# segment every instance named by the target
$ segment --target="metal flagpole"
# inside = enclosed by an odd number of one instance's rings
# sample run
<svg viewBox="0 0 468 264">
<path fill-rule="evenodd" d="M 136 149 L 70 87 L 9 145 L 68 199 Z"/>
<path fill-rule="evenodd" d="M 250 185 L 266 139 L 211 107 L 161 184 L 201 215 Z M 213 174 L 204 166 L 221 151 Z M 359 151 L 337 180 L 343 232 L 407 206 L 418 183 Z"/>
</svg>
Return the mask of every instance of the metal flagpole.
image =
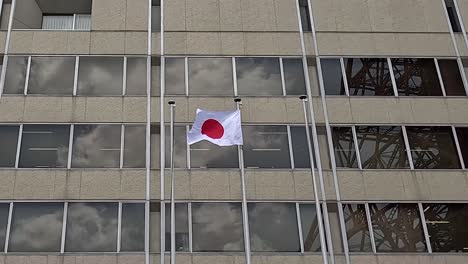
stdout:
<svg viewBox="0 0 468 264">
<path fill-rule="evenodd" d="M 242 199 L 242 208 L 243 220 L 244 242 L 246 260 L 246 264 L 250 264 L 251 262 L 250 241 L 249 226 L 247 208 L 246 190 L 245 181 L 244 159 L 243 156 L 243 145 L 238 145 L 238 149 L 239 165 L 241 179 Z M 235 98 L 236 106 L 237 110 L 241 110 L 241 98 Z M 242 121 L 242 116 L 241 119 Z"/>
<path fill-rule="evenodd" d="M 170 245 L 171 249 L 170 263 L 175 264 L 175 205 L 174 184 L 175 180 L 174 165 L 174 123 L 175 105 L 175 101 L 169 101 L 168 103 L 170 106 L 170 161 L 171 183 L 171 193 L 170 204 L 171 208 L 170 215 L 170 232 L 171 238 Z"/>
<path fill-rule="evenodd" d="M 320 239 L 321 251 L 324 264 L 328 264 L 328 257 L 326 247 L 326 243 L 323 224 L 322 212 L 318 196 L 318 192 L 317 183 L 314 166 L 314 160 L 311 142 L 310 137 L 309 118 L 306 104 L 307 102 L 307 96 L 300 96 L 301 101 L 302 99 L 304 113 L 305 125 L 306 136 L 307 140 L 307 144 L 310 162 L 311 171 L 313 183 L 314 196 L 318 222 Z M 316 157 L 319 158 L 321 157 Z"/>
</svg>

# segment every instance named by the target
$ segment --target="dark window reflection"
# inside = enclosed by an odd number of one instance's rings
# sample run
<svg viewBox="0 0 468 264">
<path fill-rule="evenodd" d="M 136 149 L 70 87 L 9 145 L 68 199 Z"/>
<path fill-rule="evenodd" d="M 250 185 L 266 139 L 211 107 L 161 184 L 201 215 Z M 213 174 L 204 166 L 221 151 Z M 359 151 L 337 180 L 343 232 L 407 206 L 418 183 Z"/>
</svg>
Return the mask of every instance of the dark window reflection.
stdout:
<svg viewBox="0 0 468 264">
<path fill-rule="evenodd" d="M 185 203 L 175 203 L 175 245 L 176 251 L 180 251 L 187 252 L 189 251 L 189 235 L 188 212 L 188 205 Z M 165 250 L 170 253 L 171 247 L 171 217 L 170 219 L 171 213 L 171 209 L 170 204 L 166 204 L 165 213 Z"/>
<path fill-rule="evenodd" d="M 352 168 L 357 168 L 358 166 L 356 153 L 354 141 L 353 137 L 352 128 L 350 127 L 333 127 L 332 134 L 334 148 L 336 165 L 337 167 Z"/>
<path fill-rule="evenodd" d="M 305 80 L 302 59 L 291 59 L 283 58 L 283 64 L 286 93 L 288 95 L 302 95 L 306 94 Z"/>
<path fill-rule="evenodd" d="M 382 96 L 389 96 L 393 95 L 393 87 L 387 59 L 381 58 L 345 58 L 344 62 L 348 85 L 350 95 L 363 96 L 373 95 Z"/>
<path fill-rule="evenodd" d="M 193 251 L 198 252 L 208 251 L 212 252 L 225 251 L 244 251 L 243 234 L 241 203 L 192 203 Z"/>
<path fill-rule="evenodd" d="M 468 204 L 428 204 L 424 205 L 424 209 L 427 226 L 433 252 L 468 252 L 468 227 L 467 223 L 468 215 Z"/>
<path fill-rule="evenodd" d="M 460 147 L 465 165 L 468 165 L 468 127 L 458 127 L 460 128 L 456 128 L 456 131 Z"/>
<path fill-rule="evenodd" d="M 295 168 L 311 168 L 307 139 L 305 127 L 291 126 L 290 129 L 291 132 L 292 146 L 294 161 Z M 312 137 L 311 140 L 312 153 L 314 153 L 312 142 Z"/>
<path fill-rule="evenodd" d="M 445 2 L 449 19 L 453 32 L 462 32 L 462 29 L 460 23 L 453 0 L 445 0 Z"/>
<path fill-rule="evenodd" d="M 301 0 L 299 1 L 300 15 L 301 19 L 302 29 L 304 32 L 311 31 L 311 23 L 309 15 L 308 4 L 307 0 Z"/>
<path fill-rule="evenodd" d="M 126 95 L 146 95 L 147 83 L 147 59 L 143 57 L 127 57 L 127 64 L 126 87 Z"/>
<path fill-rule="evenodd" d="M 65 251 L 70 252 L 115 252 L 117 247 L 117 229 L 118 203 L 69 203 L 65 244 Z"/>
<path fill-rule="evenodd" d="M 19 126 L 0 126 L 0 167 L 15 167 L 16 153 L 18 136 L 19 130 Z"/>
<path fill-rule="evenodd" d="M 151 60 L 151 96 L 158 96 L 160 95 L 161 81 L 160 77 L 161 73 L 161 58 L 159 57 L 152 57 Z"/>
<path fill-rule="evenodd" d="M 28 94 L 40 94 L 63 95 L 72 95 L 74 83 L 75 63 L 75 57 L 31 57 L 31 66 L 28 85 Z"/>
<path fill-rule="evenodd" d="M 186 95 L 185 86 L 185 58 L 165 58 L 165 94 L 170 95 Z"/>
<path fill-rule="evenodd" d="M 236 58 L 237 85 L 239 95 L 283 95 L 280 70 L 279 59 L 277 58 Z"/>
<path fill-rule="evenodd" d="M 187 168 L 187 135 L 186 126 L 174 126 L 174 164 L 175 168 Z M 168 125 L 164 128 L 166 129 L 165 134 L 165 167 L 170 169 L 170 128 Z"/>
<path fill-rule="evenodd" d="M 4 249 L 5 245 L 5 240 L 7 227 L 9 212 L 9 204 L 7 203 L 0 203 L 0 248 L 3 249 Z"/>
<path fill-rule="evenodd" d="M 456 60 L 449 60 L 439 59 L 438 62 L 446 94 L 446 95 L 451 96 L 465 96 L 466 94 L 459 67 Z"/>
<path fill-rule="evenodd" d="M 246 167 L 255 168 L 291 168 L 290 162 L 288 138 L 286 126 L 243 126 L 244 140 L 244 157 Z"/>
<path fill-rule="evenodd" d="M 358 126 L 356 129 L 357 138 L 361 160 L 362 166 L 365 169 L 378 169 L 401 168 L 409 168 L 409 162 L 407 156 L 401 127 L 383 126 Z"/>
<path fill-rule="evenodd" d="M 74 132 L 73 146 L 72 163 L 72 167 L 81 168 L 117 168 L 120 166 L 121 130 L 121 125 L 75 125 Z"/>
<path fill-rule="evenodd" d="M 123 89 L 123 57 L 95 57 L 81 56 L 79 60 L 78 87 L 77 95 L 122 95 Z"/>
<path fill-rule="evenodd" d="M 14 252 L 59 252 L 61 247 L 61 240 L 63 217 L 63 203 L 15 203 L 13 209 L 12 222 L 9 246 L 9 251 Z"/>
<path fill-rule="evenodd" d="M 321 59 L 320 61 L 321 65 L 324 85 L 325 93 L 327 95 L 346 95 L 346 93 L 342 73 L 340 59 Z"/>
<path fill-rule="evenodd" d="M 28 62 L 28 57 L 24 56 L 8 56 L 8 59 L 6 73 L 3 94 L 23 94 L 24 92 L 26 75 Z"/>
<path fill-rule="evenodd" d="M 230 58 L 189 58 L 188 63 L 189 93 L 192 95 L 216 95 L 233 96 L 234 94 L 233 82 L 232 59 Z"/>
<path fill-rule="evenodd" d="M 152 31 L 160 31 L 161 25 L 161 13 L 160 0 L 152 0 L 151 18 L 152 18 L 151 24 L 152 26 Z"/>
<path fill-rule="evenodd" d="M 143 125 L 126 125 L 124 135 L 124 155 L 123 166 L 127 168 L 141 168 L 145 167 L 146 161 L 146 127 Z"/>
<path fill-rule="evenodd" d="M 450 127 L 407 127 L 407 131 L 414 167 L 417 169 L 453 169 L 460 168 L 460 165 L 456 149 L 452 131 Z"/>
<path fill-rule="evenodd" d="M 206 141 L 201 141 L 190 146 L 191 156 L 191 168 L 238 168 L 238 153 L 237 146 L 220 147 L 210 142 Z"/>
<path fill-rule="evenodd" d="M 304 251 L 309 252 L 319 252 L 321 248 L 320 243 L 320 239 L 319 226 L 317 217 L 316 208 L 315 204 L 301 204 L 300 207 L 301 222 L 302 228 L 302 232 L 304 244 Z"/>
<path fill-rule="evenodd" d="M 67 167 L 68 157 L 69 135 L 70 125 L 23 125 L 23 131 L 19 163 L 19 167 L 26 168 L 42 167 L 47 168 L 51 168 L 55 167 L 60 168 Z"/>
<path fill-rule="evenodd" d="M 420 219 L 419 210 L 417 204 L 369 204 L 372 222 L 374 236 L 377 252 L 426 252 L 426 246 Z"/>
<path fill-rule="evenodd" d="M 296 208 L 294 203 L 248 203 L 248 210 L 251 247 L 252 251 L 265 252 L 299 252 L 300 248 L 298 232 Z"/>
<path fill-rule="evenodd" d="M 370 239 L 369 228 L 364 204 L 345 204 L 343 206 L 344 216 L 348 245 L 350 252 L 372 252 L 371 240 Z"/>
<path fill-rule="evenodd" d="M 397 86 L 399 96 L 442 96 L 442 92 L 436 69 L 435 64 L 433 59 L 406 59 L 401 58 L 397 59 L 392 59 L 392 64 Z"/>
<path fill-rule="evenodd" d="M 144 251 L 145 235 L 145 204 L 141 203 L 123 203 L 122 206 L 121 241 L 121 251 L 125 252 L 136 251 Z"/>
</svg>

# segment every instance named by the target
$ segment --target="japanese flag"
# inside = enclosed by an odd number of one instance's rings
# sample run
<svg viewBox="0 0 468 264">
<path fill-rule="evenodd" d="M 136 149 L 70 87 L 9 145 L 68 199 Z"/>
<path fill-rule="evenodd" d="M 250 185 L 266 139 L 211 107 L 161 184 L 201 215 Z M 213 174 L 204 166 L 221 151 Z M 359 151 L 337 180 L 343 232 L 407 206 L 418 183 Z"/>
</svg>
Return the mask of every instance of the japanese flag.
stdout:
<svg viewBox="0 0 468 264">
<path fill-rule="evenodd" d="M 200 141 L 205 140 L 209 141 L 219 146 L 243 145 L 243 141 L 241 125 L 241 118 L 239 110 L 231 111 L 209 111 L 197 109 L 195 121 L 191 129 L 187 135 L 187 141 L 189 145 L 193 144 Z"/>
</svg>

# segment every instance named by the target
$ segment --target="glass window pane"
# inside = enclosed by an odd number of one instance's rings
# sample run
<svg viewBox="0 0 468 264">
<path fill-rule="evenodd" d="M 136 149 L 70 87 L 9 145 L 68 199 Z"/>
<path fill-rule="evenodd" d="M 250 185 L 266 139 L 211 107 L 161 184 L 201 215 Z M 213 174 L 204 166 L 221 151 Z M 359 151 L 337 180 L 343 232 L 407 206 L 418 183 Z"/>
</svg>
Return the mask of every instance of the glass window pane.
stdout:
<svg viewBox="0 0 468 264">
<path fill-rule="evenodd" d="M 356 126 L 356 132 L 359 149 L 363 169 L 379 169 L 402 168 L 409 168 L 409 162 L 407 157 L 406 150 L 401 127 L 391 126 Z"/>
<path fill-rule="evenodd" d="M 442 96 L 442 91 L 433 59 L 406 59 L 401 58 L 397 59 L 392 59 L 392 66 L 396 81 L 399 96 Z"/>
<path fill-rule="evenodd" d="M 143 125 L 126 125 L 124 135 L 124 155 L 123 166 L 126 168 L 144 168 L 146 163 L 146 127 Z"/>
<path fill-rule="evenodd" d="M 244 152 L 245 166 L 249 168 L 291 168 L 290 162 L 288 138 L 286 126 L 243 126 L 244 142 Z"/>
<path fill-rule="evenodd" d="M 151 12 L 152 24 L 151 22 L 152 27 L 152 31 L 160 31 L 161 23 L 161 15 L 160 0 L 152 0 L 152 7 Z"/>
<path fill-rule="evenodd" d="M 72 95 L 74 83 L 75 63 L 75 57 L 31 57 L 31 66 L 28 85 L 28 94 L 40 94 L 63 95 Z"/>
<path fill-rule="evenodd" d="M 146 69 L 147 59 L 143 57 L 127 57 L 127 64 L 126 87 L 126 95 L 146 95 L 147 83 L 147 73 Z"/>
<path fill-rule="evenodd" d="M 24 168 L 44 167 L 47 168 L 63 168 L 67 166 L 70 129 L 70 125 L 23 125 L 23 131 L 19 163 L 19 167 Z"/>
<path fill-rule="evenodd" d="M 279 59 L 277 58 L 236 58 L 237 85 L 239 95 L 283 95 L 280 70 Z"/>
<path fill-rule="evenodd" d="M 175 203 L 175 243 L 176 251 L 180 251 L 187 252 L 189 251 L 189 235 L 188 212 L 188 205 L 185 203 Z M 171 213 L 171 209 L 170 204 L 166 204 L 165 215 L 165 250 L 170 253 L 171 247 L 171 223 L 170 219 Z"/>
<path fill-rule="evenodd" d="M 320 252 L 321 246 L 319 228 L 315 204 L 300 204 L 301 221 L 302 231 L 304 246 L 304 251 L 309 252 Z"/>
<path fill-rule="evenodd" d="M 68 211 L 67 226 L 65 242 L 65 252 L 115 252 L 117 248 L 117 231 L 118 203 L 69 203 Z"/>
<path fill-rule="evenodd" d="M 462 30 L 455 6 L 453 0 L 445 0 L 446 8 L 447 8 L 447 12 L 452 30 L 455 32 L 462 32 Z"/>
<path fill-rule="evenodd" d="M 15 203 L 13 209 L 11 231 L 8 251 L 13 252 L 60 252 L 63 217 L 63 203 Z"/>
<path fill-rule="evenodd" d="M 444 84 L 446 95 L 451 96 L 466 96 L 466 94 L 459 67 L 456 60 L 447 60 L 439 59 L 438 62 L 442 79 Z"/>
<path fill-rule="evenodd" d="M 337 167 L 348 168 L 358 168 L 357 160 L 354 141 L 353 137 L 352 128 L 350 127 L 333 127 L 332 133 L 336 164 Z"/>
<path fill-rule="evenodd" d="M 125 252 L 136 251 L 144 251 L 145 235 L 145 203 L 123 203 L 122 206 L 121 241 L 121 251 Z"/>
<path fill-rule="evenodd" d="M 450 127 L 410 127 L 406 127 L 414 166 L 417 169 L 453 169 L 460 168 L 460 165 L 456 149 L 452 131 Z"/>
<path fill-rule="evenodd" d="M 165 93 L 168 95 L 186 95 L 185 86 L 185 58 L 165 58 Z"/>
<path fill-rule="evenodd" d="M 16 153 L 18 136 L 19 130 L 19 126 L 0 126 L 0 167 L 15 167 Z"/>
<path fill-rule="evenodd" d="M 159 57 L 152 57 L 151 60 L 151 96 L 159 96 L 160 94 L 160 90 L 161 84 L 160 86 L 161 79 L 160 81 L 161 70 L 161 66 L 160 68 L 161 62 L 161 58 Z"/>
<path fill-rule="evenodd" d="M 340 59 L 321 59 L 320 61 L 322 70 L 323 80 L 325 92 L 326 95 L 346 95 L 342 73 Z"/>
<path fill-rule="evenodd" d="M 374 236 L 377 252 L 426 252 L 426 246 L 420 219 L 419 210 L 417 204 L 369 204 Z"/>
<path fill-rule="evenodd" d="M 82 56 L 79 60 L 78 87 L 77 95 L 122 95 L 123 89 L 123 57 L 104 57 Z"/>
<path fill-rule="evenodd" d="M 460 127 L 456 129 L 457 136 L 459 143 L 465 165 L 468 165 L 468 127 Z"/>
<path fill-rule="evenodd" d="M 248 203 L 248 210 L 251 248 L 253 252 L 299 252 L 300 248 L 297 221 L 296 207 L 294 203 Z"/>
<path fill-rule="evenodd" d="M 221 147 L 207 141 L 201 141 L 190 146 L 191 156 L 191 168 L 239 168 L 238 159 L 238 153 L 237 146 L 233 146 Z"/>
<path fill-rule="evenodd" d="M 348 85 L 350 95 L 363 96 L 368 96 L 372 95 L 381 96 L 390 96 L 394 94 L 389 67 L 387 63 L 387 59 L 381 58 L 345 58 L 344 62 Z"/>
<path fill-rule="evenodd" d="M 365 206 L 364 204 L 344 204 L 343 206 L 344 216 L 348 245 L 350 252 L 372 252 L 372 248 L 370 239 L 369 228 L 366 215 Z"/>
<path fill-rule="evenodd" d="M 24 56 L 8 56 L 8 59 L 3 94 L 23 94 L 24 92 L 26 75 L 28 62 L 28 57 Z"/>
<path fill-rule="evenodd" d="M 194 95 L 214 95 L 233 96 L 234 94 L 233 82 L 232 59 L 230 58 L 188 58 L 189 80 L 189 94 Z"/>
<path fill-rule="evenodd" d="M 299 2 L 300 8 L 300 15 L 301 19 L 302 29 L 304 32 L 311 31 L 311 24 L 309 16 L 308 4 L 307 0 L 300 0 Z"/>
<path fill-rule="evenodd" d="M 427 204 L 423 206 L 429 235 L 433 252 L 468 252 L 468 227 L 467 223 L 468 215 L 468 204 Z"/>
<path fill-rule="evenodd" d="M 187 145 L 186 126 L 174 126 L 174 168 L 187 168 Z M 165 167 L 170 169 L 170 127 L 166 125 L 165 138 L 165 146 L 166 144 L 165 153 Z"/>
<path fill-rule="evenodd" d="M 244 251 L 243 235 L 242 214 L 241 203 L 192 203 L 192 210 L 193 251 L 198 252 L 203 252 L 208 251 L 212 252 L 229 251 Z"/>
<path fill-rule="evenodd" d="M 79 168 L 118 168 L 120 165 L 121 125 L 75 125 L 74 132 L 72 162 L 72 167 Z"/>
<path fill-rule="evenodd" d="M 160 244 L 161 238 L 160 234 L 161 228 L 160 222 L 161 224 L 161 209 L 160 204 L 159 202 L 150 203 L 150 252 L 160 252 Z"/>
<path fill-rule="evenodd" d="M 302 59 L 289 59 L 283 58 L 284 80 L 285 78 L 286 94 L 289 95 L 302 95 L 306 94 L 306 89 L 304 73 Z"/>
<path fill-rule="evenodd" d="M 6 235 L 7 227 L 9 212 L 9 203 L 0 203 L 0 248 L 3 249 L 4 249 L 5 245 L 5 239 Z"/>
<path fill-rule="evenodd" d="M 306 132 L 305 127 L 291 126 L 290 128 L 291 134 L 293 154 L 294 158 L 294 162 L 295 168 L 311 168 L 310 161 Z M 312 141 L 312 134 L 311 136 L 311 140 L 312 154 L 314 151 Z"/>
</svg>

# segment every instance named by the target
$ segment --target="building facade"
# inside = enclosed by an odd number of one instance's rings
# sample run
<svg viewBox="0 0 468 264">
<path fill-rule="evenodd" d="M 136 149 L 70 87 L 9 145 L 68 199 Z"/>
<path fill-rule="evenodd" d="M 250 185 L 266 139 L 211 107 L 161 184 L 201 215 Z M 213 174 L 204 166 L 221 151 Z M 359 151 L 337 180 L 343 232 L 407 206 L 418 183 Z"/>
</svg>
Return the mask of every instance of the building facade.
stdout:
<svg viewBox="0 0 468 264">
<path fill-rule="evenodd" d="M 177 264 L 391 264 L 468 264 L 468 0 L 59 0 L 0 0 L 0 48 L 3 52 L 0 83 L 0 248 L 4 248 L 0 263 L 17 264 L 170 264 L 170 152 L 168 100 L 175 100 L 175 244 Z M 234 98 L 242 98 L 244 182 L 241 177 L 238 149 L 201 142 L 187 147 L 186 136 L 198 108 L 213 110 L 234 110 Z"/>
</svg>

